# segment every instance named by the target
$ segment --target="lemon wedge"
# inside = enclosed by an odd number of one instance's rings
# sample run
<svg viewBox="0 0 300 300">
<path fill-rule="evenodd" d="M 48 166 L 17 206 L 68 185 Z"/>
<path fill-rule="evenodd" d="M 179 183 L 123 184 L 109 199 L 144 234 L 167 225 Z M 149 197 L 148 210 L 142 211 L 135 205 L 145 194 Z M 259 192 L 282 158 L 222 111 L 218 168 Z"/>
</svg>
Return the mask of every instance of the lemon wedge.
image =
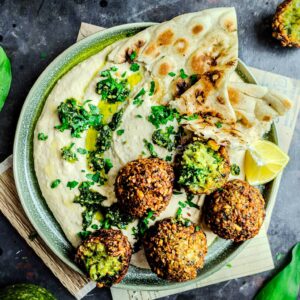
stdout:
<svg viewBox="0 0 300 300">
<path fill-rule="evenodd" d="M 245 171 L 246 179 L 251 185 L 255 185 L 264 184 L 274 179 L 278 174 L 287 164 L 289 160 L 288 155 L 281 150 L 278 146 L 271 142 L 262 140 L 258 140 L 252 144 L 246 152 L 245 159 Z"/>
</svg>

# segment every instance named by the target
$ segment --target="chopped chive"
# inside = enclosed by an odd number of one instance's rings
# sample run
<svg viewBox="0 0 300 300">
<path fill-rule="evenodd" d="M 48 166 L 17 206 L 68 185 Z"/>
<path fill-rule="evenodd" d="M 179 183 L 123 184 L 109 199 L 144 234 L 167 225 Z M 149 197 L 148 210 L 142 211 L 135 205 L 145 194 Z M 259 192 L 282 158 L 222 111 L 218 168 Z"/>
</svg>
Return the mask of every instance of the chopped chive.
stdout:
<svg viewBox="0 0 300 300">
<path fill-rule="evenodd" d="M 149 96 L 152 96 L 154 94 L 155 88 L 155 82 L 153 81 L 151 81 L 150 85 Z"/>
<path fill-rule="evenodd" d="M 57 187 L 61 182 L 61 180 L 59 179 L 54 180 L 51 184 L 51 188 L 53 189 Z"/>
<path fill-rule="evenodd" d="M 78 185 L 78 182 L 76 181 L 70 181 L 67 183 L 67 187 L 71 188 L 70 189 L 70 190 L 74 188 Z"/>
<path fill-rule="evenodd" d="M 48 136 L 41 132 L 39 133 L 38 134 L 38 140 L 44 141 L 48 139 Z"/>
</svg>

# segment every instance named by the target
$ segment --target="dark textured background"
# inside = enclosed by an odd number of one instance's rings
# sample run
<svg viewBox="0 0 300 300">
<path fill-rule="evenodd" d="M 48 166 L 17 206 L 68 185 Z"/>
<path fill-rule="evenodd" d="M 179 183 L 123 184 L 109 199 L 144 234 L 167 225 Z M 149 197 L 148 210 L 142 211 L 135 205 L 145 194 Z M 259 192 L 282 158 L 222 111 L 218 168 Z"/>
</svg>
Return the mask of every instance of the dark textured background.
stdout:
<svg viewBox="0 0 300 300">
<path fill-rule="evenodd" d="M 234 6 L 237 11 L 239 27 L 239 56 L 248 65 L 292 77 L 300 79 L 300 50 L 282 48 L 270 36 L 270 21 L 279 0 L 247 0 L 224 1 L 212 0 L 208 1 L 182 0 L 112 1 L 72 0 L 62 1 L 26 0 L 20 1 L 0 0 L 0 45 L 4 47 L 12 62 L 13 74 L 12 88 L 4 108 L 0 115 L 0 161 L 12 153 L 13 138 L 18 116 L 26 96 L 34 82 L 47 65 L 62 51 L 75 42 L 81 21 L 108 27 L 125 23 L 144 21 L 152 21 L 161 22 L 183 13 L 219 6 Z M 300 240 L 300 204 L 299 200 L 300 172 L 299 150 L 300 144 L 300 126 L 298 122 L 289 154 L 291 161 L 285 170 L 268 233 L 276 266 L 276 270 L 215 285 L 168 297 L 170 299 L 251 299 L 263 283 L 280 269 L 286 260 L 278 258 L 278 253 L 287 254 L 295 243 Z M 4 217 L 0 213 L 0 287 L 11 283 L 28 282 L 39 284 L 49 289 L 60 299 L 74 299 L 70 295 L 27 245 Z M 110 290 L 94 290 L 85 299 L 110 299 Z"/>
</svg>

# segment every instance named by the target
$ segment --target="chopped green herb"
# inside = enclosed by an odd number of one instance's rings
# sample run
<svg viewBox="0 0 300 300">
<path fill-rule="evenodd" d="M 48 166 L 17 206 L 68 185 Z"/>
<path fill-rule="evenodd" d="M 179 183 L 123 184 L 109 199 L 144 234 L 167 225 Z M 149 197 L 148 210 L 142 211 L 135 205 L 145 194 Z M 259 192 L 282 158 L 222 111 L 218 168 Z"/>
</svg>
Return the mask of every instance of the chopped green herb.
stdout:
<svg viewBox="0 0 300 300">
<path fill-rule="evenodd" d="M 172 77 L 175 77 L 176 75 L 177 74 L 173 72 L 169 72 L 168 75 Z"/>
<path fill-rule="evenodd" d="M 105 160 L 104 158 L 104 170 L 106 174 L 108 173 L 113 166 L 113 165 L 110 159 L 106 158 Z"/>
<path fill-rule="evenodd" d="M 116 131 L 117 135 L 118 135 L 120 136 L 124 134 L 125 130 L 123 129 L 118 130 Z"/>
<path fill-rule="evenodd" d="M 48 139 L 48 136 L 43 133 L 38 133 L 38 140 L 44 141 Z"/>
<path fill-rule="evenodd" d="M 198 75 L 196 74 L 194 74 L 190 76 L 190 80 L 192 86 L 193 85 L 198 81 Z"/>
<path fill-rule="evenodd" d="M 197 120 L 199 118 L 198 114 L 195 113 L 189 116 L 182 116 L 181 119 L 192 121 L 193 120 Z"/>
<path fill-rule="evenodd" d="M 231 263 L 227 263 L 226 265 L 228 268 L 232 268 L 232 264 Z"/>
<path fill-rule="evenodd" d="M 196 233 L 198 231 L 200 231 L 200 226 L 197 225 L 195 228 Z"/>
<path fill-rule="evenodd" d="M 53 189 L 57 187 L 61 182 L 61 180 L 59 179 L 54 180 L 51 184 L 51 188 Z"/>
<path fill-rule="evenodd" d="M 83 155 L 87 154 L 88 152 L 86 149 L 82 148 L 77 148 L 77 152 Z"/>
<path fill-rule="evenodd" d="M 283 258 L 284 254 L 279 252 L 275 254 L 277 255 L 275 257 L 277 261 L 281 260 Z"/>
<path fill-rule="evenodd" d="M 200 209 L 200 206 L 194 203 L 193 201 L 194 195 L 192 194 L 187 194 L 187 200 L 184 202 L 189 206 L 195 208 Z"/>
<path fill-rule="evenodd" d="M 139 64 L 135 63 L 133 63 L 132 65 L 131 63 L 130 69 L 131 71 L 136 72 L 140 69 L 140 68 Z"/>
<path fill-rule="evenodd" d="M 98 225 L 94 224 L 92 224 L 91 227 L 92 229 L 96 230 L 100 227 Z"/>
<path fill-rule="evenodd" d="M 142 115 L 139 114 L 134 117 L 138 118 L 143 118 Z"/>
<path fill-rule="evenodd" d="M 122 73 L 121 76 L 123 78 L 126 76 L 127 72 L 126 71 Z"/>
<path fill-rule="evenodd" d="M 186 204 L 180 201 L 178 203 L 181 208 L 185 208 L 186 206 Z"/>
<path fill-rule="evenodd" d="M 110 70 L 115 72 L 116 71 L 119 69 L 115 66 L 114 66 L 110 68 Z"/>
<path fill-rule="evenodd" d="M 176 215 L 177 217 L 182 215 L 182 209 L 180 206 L 176 212 Z"/>
<path fill-rule="evenodd" d="M 132 62 L 136 57 L 137 55 L 136 51 L 133 51 L 130 55 L 129 57 Z"/>
<path fill-rule="evenodd" d="M 80 134 L 91 126 L 96 127 L 101 124 L 102 116 L 99 112 L 98 108 L 90 103 L 89 106 L 89 112 L 82 106 L 77 104 L 77 101 L 74 99 L 67 99 L 66 101 L 61 103 L 57 108 L 58 114 L 59 119 L 62 125 L 57 125 L 54 127 L 62 132 L 70 128 L 72 137 L 81 138 Z"/>
<path fill-rule="evenodd" d="M 114 131 L 120 126 L 120 125 L 122 121 L 122 117 L 124 112 L 124 109 L 120 109 L 118 112 L 114 113 L 114 114 L 110 123 L 109 122 L 109 126 L 113 132 Z"/>
<path fill-rule="evenodd" d="M 93 174 L 89 174 L 91 173 L 86 174 L 86 178 L 94 182 L 99 184 L 100 185 L 104 185 L 104 184 L 107 180 L 108 179 L 99 173 L 101 172 L 97 172 Z"/>
<path fill-rule="evenodd" d="M 101 76 L 106 78 L 98 82 L 96 88 L 96 93 L 100 95 L 102 100 L 107 100 L 108 103 L 124 102 L 127 99 L 130 92 L 127 80 L 125 79 L 120 80 L 112 77 L 110 70 L 106 70 L 102 72 L 101 71 Z"/>
<path fill-rule="evenodd" d="M 78 160 L 76 153 L 73 151 L 72 150 L 72 149 L 74 145 L 74 143 L 72 143 L 68 146 L 64 146 L 66 147 L 61 148 L 61 155 L 63 159 L 71 163 L 73 163 Z"/>
<path fill-rule="evenodd" d="M 151 109 L 151 113 L 149 117 L 148 118 L 149 122 L 151 122 L 156 128 L 160 128 L 158 127 L 163 124 L 167 124 L 169 121 L 173 121 L 175 119 L 179 118 L 179 114 L 176 109 L 172 109 L 167 106 L 166 106 L 160 105 L 162 106 L 152 106 Z"/>
<path fill-rule="evenodd" d="M 186 75 L 183 69 L 180 69 L 180 76 L 183 80 L 184 79 L 188 77 L 187 73 Z"/>
<path fill-rule="evenodd" d="M 238 176 L 240 173 L 240 167 L 236 164 L 235 163 L 231 165 L 230 170 L 230 171 L 233 176 Z"/>
<path fill-rule="evenodd" d="M 78 236 L 83 240 L 85 240 L 88 236 L 89 238 L 89 235 L 93 232 L 89 231 L 82 231 L 78 233 Z"/>
<path fill-rule="evenodd" d="M 154 148 L 153 144 L 149 142 L 145 139 L 143 140 L 145 145 L 145 146 L 150 153 L 150 154 L 152 157 L 156 157 L 158 156 L 157 153 Z"/>
<path fill-rule="evenodd" d="M 168 155 L 165 157 L 165 160 L 170 162 L 171 160 L 172 162 L 172 156 Z"/>
<path fill-rule="evenodd" d="M 152 139 L 153 143 L 167 149 L 168 151 L 172 151 L 175 147 L 175 140 L 171 138 L 172 135 L 173 137 L 176 133 L 173 126 L 169 126 L 165 129 L 158 129 L 154 131 L 152 135 Z"/>
<path fill-rule="evenodd" d="M 175 195 L 179 195 L 183 194 L 181 191 L 173 190 L 173 194 Z"/>
<path fill-rule="evenodd" d="M 78 182 L 76 181 L 70 181 L 67 183 L 67 187 L 69 187 L 71 189 L 75 188 L 78 184 Z"/>
<path fill-rule="evenodd" d="M 107 150 L 111 147 L 112 136 L 113 132 L 109 125 L 102 125 L 101 127 L 100 125 L 97 135 L 96 144 L 97 150 L 101 153 L 105 152 Z"/>
<path fill-rule="evenodd" d="M 215 123 L 215 126 L 218 128 L 222 128 L 222 123 L 218 121 L 218 122 Z"/>
<path fill-rule="evenodd" d="M 143 87 L 135 97 L 134 96 L 133 104 L 139 107 L 140 106 L 141 106 L 144 101 L 144 100 L 141 99 L 142 96 L 145 95 L 146 92 L 144 88 Z"/>
<path fill-rule="evenodd" d="M 150 84 L 149 96 L 152 96 L 154 94 L 155 88 L 155 82 L 153 81 L 151 81 Z"/>
</svg>

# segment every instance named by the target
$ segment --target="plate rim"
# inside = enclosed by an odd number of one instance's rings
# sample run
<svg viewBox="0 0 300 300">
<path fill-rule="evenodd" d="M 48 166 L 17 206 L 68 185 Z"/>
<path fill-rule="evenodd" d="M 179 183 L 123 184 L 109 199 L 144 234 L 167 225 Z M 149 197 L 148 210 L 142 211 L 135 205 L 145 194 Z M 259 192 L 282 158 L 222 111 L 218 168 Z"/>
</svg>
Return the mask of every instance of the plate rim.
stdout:
<svg viewBox="0 0 300 300">
<path fill-rule="evenodd" d="M 17 169 L 18 157 L 19 145 L 18 137 L 22 128 L 26 107 L 31 100 L 34 90 L 40 86 L 43 79 L 50 69 L 57 63 L 70 53 L 81 45 L 88 44 L 95 39 L 100 38 L 104 39 L 104 38 L 112 33 L 117 33 L 118 31 L 134 29 L 159 24 L 152 22 L 139 22 L 137 23 L 124 24 L 105 29 L 93 34 L 75 43 L 66 49 L 53 60 L 48 65 L 39 76 L 31 88 L 24 102 L 19 116 L 15 134 L 13 149 L 13 171 L 16 188 L 20 201 L 28 219 L 43 241 L 52 252 L 56 256 L 64 263 L 74 270 L 82 274 L 82 272 L 78 267 L 74 268 L 74 264 L 62 254 L 62 252 L 57 251 L 53 245 L 48 241 L 47 236 L 39 227 L 35 220 L 31 215 L 29 208 L 26 204 L 26 200 L 22 193 L 22 189 L 19 177 L 19 170 Z M 120 283 L 113 286 L 113 288 L 135 290 L 167 290 L 175 288 L 184 287 L 200 281 L 221 269 L 225 265 L 240 253 L 252 240 L 249 240 L 239 245 L 239 247 L 230 254 L 221 262 L 214 266 L 201 277 L 198 277 L 190 281 L 180 283 L 176 282 L 169 282 L 163 286 L 162 285 L 158 286 L 152 285 L 147 286 L 143 285 L 140 289 L 137 285 L 131 285 Z M 251 79 L 253 83 L 258 84 L 250 69 L 238 58 L 238 63 Z M 270 191 L 269 199 L 271 198 L 279 183 L 279 177 L 277 176 L 272 183 Z M 273 125 L 275 141 L 278 144 L 275 125 Z M 266 214 L 268 214 L 270 206 L 268 201 L 266 208 Z"/>
</svg>

